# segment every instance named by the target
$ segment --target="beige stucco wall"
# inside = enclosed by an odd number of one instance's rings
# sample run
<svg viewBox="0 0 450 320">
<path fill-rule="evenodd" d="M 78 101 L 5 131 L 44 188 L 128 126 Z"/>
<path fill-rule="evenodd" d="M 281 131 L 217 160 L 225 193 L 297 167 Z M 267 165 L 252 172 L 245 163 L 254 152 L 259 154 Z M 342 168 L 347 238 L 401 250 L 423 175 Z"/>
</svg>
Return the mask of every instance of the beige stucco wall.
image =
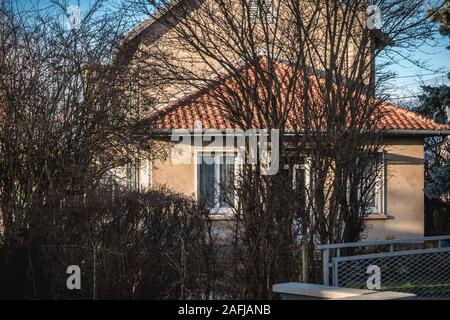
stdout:
<svg viewBox="0 0 450 320">
<path fill-rule="evenodd" d="M 403 238 L 423 236 L 424 232 L 424 170 L 423 159 L 424 155 L 423 138 L 405 137 L 385 138 L 386 152 L 386 165 L 385 198 L 384 204 L 385 210 L 385 215 L 374 215 L 375 218 L 368 220 L 367 227 L 364 237 L 367 240 L 381 240 L 395 238 Z M 186 151 L 186 159 L 190 159 L 190 164 L 180 164 L 172 163 L 171 157 L 153 162 L 151 172 L 151 185 L 155 187 L 164 185 L 177 192 L 190 196 L 196 196 L 196 179 L 195 148 Z"/>
<path fill-rule="evenodd" d="M 424 235 L 424 145 L 423 138 L 405 137 L 397 138 L 386 138 L 385 142 L 387 151 L 386 158 L 387 172 L 385 209 L 387 215 L 385 219 L 375 220 L 369 220 L 367 225 L 366 238 L 369 240 L 382 240 L 392 238 L 404 238 L 415 237 Z"/>
<path fill-rule="evenodd" d="M 166 186 L 176 192 L 189 196 L 196 196 L 196 168 L 192 158 L 191 164 L 172 164 L 170 158 L 165 160 L 157 160 L 152 163 L 152 179 L 151 183 L 153 187 Z"/>
<path fill-rule="evenodd" d="M 210 49 L 215 57 L 232 64 L 239 63 L 244 51 L 237 49 L 242 44 L 236 42 L 236 35 L 229 31 L 230 27 L 217 5 L 217 1 L 206 0 L 196 9 L 181 9 L 167 14 L 153 23 L 142 35 L 130 65 L 136 67 L 140 72 L 152 74 L 156 69 L 158 74 L 173 78 L 175 73 L 179 73 L 176 77 L 180 80 L 187 76 L 191 80 L 171 81 L 154 81 L 151 86 L 145 89 L 146 94 L 159 104 L 164 104 L 170 101 L 177 95 L 189 90 L 194 84 L 193 77 L 202 80 L 217 72 L 222 72 L 223 64 L 207 55 L 200 55 L 197 49 L 175 30 L 186 29 L 185 23 L 176 24 L 174 15 L 193 10 L 184 21 L 197 20 L 202 22 L 192 23 L 191 28 L 198 29 L 199 24 L 207 26 L 211 31 L 204 34 L 198 31 L 197 42 L 208 43 L 214 43 L 215 49 Z M 289 8 L 292 4 L 288 1 L 275 0 L 273 4 L 276 23 L 270 24 L 269 41 L 259 28 L 252 29 L 252 45 L 262 52 L 266 49 L 267 41 L 275 43 L 273 56 L 278 56 L 282 59 L 288 59 L 288 55 L 293 54 L 290 43 L 298 41 L 292 38 L 295 20 Z M 308 35 L 316 47 L 305 55 L 306 64 L 320 70 L 324 70 L 330 67 L 322 64 L 330 59 L 319 59 L 317 55 L 324 55 L 329 54 L 330 41 L 324 31 L 328 21 L 321 14 L 311 19 L 310 14 L 318 9 L 307 3 L 301 4 L 304 23 L 311 26 Z M 355 41 L 361 37 L 361 31 L 355 29 L 361 27 L 357 25 L 350 38 L 346 39 L 347 45 L 334 53 L 338 55 L 335 60 L 340 60 L 340 55 L 345 56 L 347 72 L 352 73 L 352 66 L 360 64 L 352 63 L 352 59 L 361 59 L 356 57 L 357 47 Z M 225 1 L 235 16 L 243 14 L 240 2 Z M 249 32 L 244 19 L 236 19 L 236 26 Z M 360 20 L 364 22 L 365 14 L 362 10 Z M 367 51 L 367 64 L 371 60 Z M 368 81 L 369 69 L 367 68 L 367 78 L 363 81 Z M 255 49 L 246 48 L 250 53 Z M 148 81 L 143 74 L 143 81 Z"/>
</svg>

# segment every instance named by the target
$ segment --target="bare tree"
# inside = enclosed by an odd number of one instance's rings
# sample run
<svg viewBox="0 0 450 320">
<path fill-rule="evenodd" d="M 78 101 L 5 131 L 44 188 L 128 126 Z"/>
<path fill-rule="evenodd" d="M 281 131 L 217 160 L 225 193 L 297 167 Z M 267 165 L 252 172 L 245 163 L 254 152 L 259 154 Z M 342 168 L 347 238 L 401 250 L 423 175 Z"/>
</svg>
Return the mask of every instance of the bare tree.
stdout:
<svg viewBox="0 0 450 320">
<path fill-rule="evenodd" d="M 82 10 L 79 22 L 75 20 L 69 26 L 63 18 L 67 13 L 65 3 L 54 1 L 47 7 L 43 8 L 14 1 L 3 1 L 0 10 L 0 174 L 0 211 L 4 241 L 20 244 L 31 242 L 37 227 L 42 225 L 41 217 L 33 213 L 34 208 L 43 207 L 53 194 L 82 194 L 111 178 L 112 170 L 128 163 L 140 155 L 150 156 L 152 152 L 150 140 L 136 134 L 136 116 L 129 70 L 114 60 L 124 31 L 130 28 L 121 8 L 111 9 L 111 3 L 99 0 Z M 58 223 L 59 217 L 46 221 L 50 225 Z"/>
</svg>

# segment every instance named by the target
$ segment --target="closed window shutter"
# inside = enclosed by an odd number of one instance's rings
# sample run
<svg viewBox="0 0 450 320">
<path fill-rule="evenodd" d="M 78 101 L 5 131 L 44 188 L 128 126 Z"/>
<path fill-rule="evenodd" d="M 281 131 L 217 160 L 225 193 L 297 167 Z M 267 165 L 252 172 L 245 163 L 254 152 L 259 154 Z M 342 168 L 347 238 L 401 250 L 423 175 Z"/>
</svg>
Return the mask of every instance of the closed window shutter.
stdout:
<svg viewBox="0 0 450 320">
<path fill-rule="evenodd" d="M 215 175 L 214 164 L 205 163 L 205 161 L 201 161 L 203 162 L 199 166 L 199 194 L 200 202 L 204 205 L 210 208 L 214 206 L 214 201 L 215 179 Z"/>
<path fill-rule="evenodd" d="M 294 186 L 297 192 L 297 193 L 300 197 L 300 199 L 302 207 L 306 207 L 306 184 L 305 186 L 306 180 L 306 170 L 303 168 L 298 168 L 295 172 L 295 186 Z"/>
<path fill-rule="evenodd" d="M 264 15 L 268 15 L 267 17 L 270 23 L 270 20 L 271 22 L 273 2 L 272 0 L 248 0 L 248 6 L 250 19 L 255 22 L 261 20 L 259 19 Z M 262 16 L 260 10 L 260 8 L 262 11 Z"/>
<path fill-rule="evenodd" d="M 250 18 L 252 21 L 256 21 L 259 17 L 258 2 L 257 0 L 249 0 L 248 6 L 249 8 L 249 12 Z"/>
<path fill-rule="evenodd" d="M 220 165 L 220 188 L 219 186 L 220 194 L 220 207 L 226 207 L 228 208 L 232 206 L 234 202 L 234 190 L 233 192 L 234 184 L 234 160 L 232 156 L 224 157 L 224 161 Z"/>
<path fill-rule="evenodd" d="M 128 188 L 133 189 L 139 189 L 140 185 L 140 165 L 139 160 L 135 159 L 131 163 L 127 165 L 127 180 Z"/>
</svg>

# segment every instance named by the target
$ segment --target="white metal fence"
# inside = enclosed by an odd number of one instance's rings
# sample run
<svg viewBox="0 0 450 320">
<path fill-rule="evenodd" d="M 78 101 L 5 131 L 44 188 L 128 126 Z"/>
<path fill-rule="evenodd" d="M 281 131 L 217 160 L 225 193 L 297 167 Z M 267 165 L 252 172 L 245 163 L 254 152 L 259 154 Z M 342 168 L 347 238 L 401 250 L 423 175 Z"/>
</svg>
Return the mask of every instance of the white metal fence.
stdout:
<svg viewBox="0 0 450 320">
<path fill-rule="evenodd" d="M 323 264 L 323 283 L 327 285 L 331 284 L 335 286 L 354 288 L 367 288 L 369 278 L 374 275 L 379 277 L 379 290 L 397 291 L 415 293 L 418 297 L 429 298 L 450 298 L 450 236 L 438 236 L 432 237 L 366 242 L 321 245 Z M 374 267 L 379 274 L 373 274 Z"/>
</svg>

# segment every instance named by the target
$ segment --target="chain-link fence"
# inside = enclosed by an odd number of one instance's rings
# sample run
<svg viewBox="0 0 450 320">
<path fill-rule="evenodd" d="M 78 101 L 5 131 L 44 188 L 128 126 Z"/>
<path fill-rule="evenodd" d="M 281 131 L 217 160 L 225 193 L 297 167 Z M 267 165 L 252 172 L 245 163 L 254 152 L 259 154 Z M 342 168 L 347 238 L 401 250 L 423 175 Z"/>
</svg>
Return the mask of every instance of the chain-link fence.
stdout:
<svg viewBox="0 0 450 320">
<path fill-rule="evenodd" d="M 76 299 L 130 298 L 135 292 L 128 282 L 133 278 L 134 269 L 127 265 L 127 257 L 131 253 L 118 252 L 106 249 L 93 247 L 82 247 L 65 245 L 61 246 L 46 246 L 36 246 L 29 249 L 27 292 L 29 298 Z M 71 265 L 77 267 L 80 272 L 70 270 Z M 70 286 L 76 282 L 80 284 L 79 288 Z"/>
<path fill-rule="evenodd" d="M 129 247 L 109 249 L 96 246 L 86 247 L 67 245 L 42 245 L 30 247 L 16 255 L 21 257 L 17 262 L 18 269 L 16 276 L 10 277 L 10 282 L 2 283 L 11 291 L 18 291 L 10 295 L 30 299 L 82 299 L 86 300 L 97 299 L 227 299 L 240 297 L 244 294 L 243 290 L 245 279 L 239 282 L 242 270 L 242 263 L 236 261 L 236 256 L 230 244 L 214 245 L 214 250 L 205 253 L 205 247 L 189 248 L 182 245 L 170 249 L 160 246 L 156 248 L 143 248 Z M 73 285 L 79 280 L 79 288 Z M 80 271 L 73 271 L 73 266 Z"/>
<path fill-rule="evenodd" d="M 245 256 L 240 247 L 226 243 L 217 243 L 212 246 L 190 246 L 182 242 L 169 247 L 160 242 L 157 246 L 131 246 L 108 248 L 100 246 L 50 245 L 39 245 L 23 248 L 14 248 L 7 265 L 1 263 L 2 254 L 0 252 L 0 297 L 27 299 L 81 299 L 85 300 L 100 299 L 239 299 L 248 297 L 253 285 L 265 285 L 264 281 L 255 280 L 251 277 L 259 277 L 257 273 L 262 274 L 265 269 L 259 264 L 250 265 L 252 257 Z M 284 278 L 273 278 L 277 282 L 292 281 L 299 278 L 298 262 L 291 265 L 293 273 Z M 300 248 L 284 251 L 287 256 L 295 251 L 300 253 Z M 279 271 L 271 275 L 281 277 Z"/>
<path fill-rule="evenodd" d="M 413 293 L 420 297 L 435 298 L 450 298 L 450 248 L 446 251 L 422 252 L 412 253 L 406 252 L 388 256 L 373 255 L 357 256 L 357 259 L 346 260 L 345 258 L 340 259 L 336 259 L 336 286 L 354 288 L 366 288 L 369 275 L 367 271 L 371 265 L 379 268 L 380 272 L 380 290 L 387 291 L 396 291 Z"/>
<path fill-rule="evenodd" d="M 374 289 L 384 291 L 395 291 L 413 293 L 420 298 L 429 298 L 433 299 L 450 298 L 450 237 L 431 237 L 420 239 L 369 242 L 362 242 L 358 244 L 345 244 L 320 246 L 324 253 L 324 284 L 331 277 L 333 285 L 342 287 L 366 289 Z"/>
<path fill-rule="evenodd" d="M 19 264 L 27 267 L 24 273 L 27 275 L 21 289 L 25 298 L 34 299 L 151 299 L 203 298 L 209 291 L 206 267 L 198 267 L 204 265 L 202 261 L 198 261 L 199 257 L 179 250 L 171 252 L 163 250 L 137 250 L 131 247 L 112 250 L 104 248 L 63 245 L 53 246 L 44 245 L 31 247 L 22 255 L 27 262 Z M 11 287 L 16 287 L 21 285 L 16 281 Z M 77 280 L 80 285 L 76 287 Z M 73 266 L 77 269 L 75 272 Z"/>
</svg>

